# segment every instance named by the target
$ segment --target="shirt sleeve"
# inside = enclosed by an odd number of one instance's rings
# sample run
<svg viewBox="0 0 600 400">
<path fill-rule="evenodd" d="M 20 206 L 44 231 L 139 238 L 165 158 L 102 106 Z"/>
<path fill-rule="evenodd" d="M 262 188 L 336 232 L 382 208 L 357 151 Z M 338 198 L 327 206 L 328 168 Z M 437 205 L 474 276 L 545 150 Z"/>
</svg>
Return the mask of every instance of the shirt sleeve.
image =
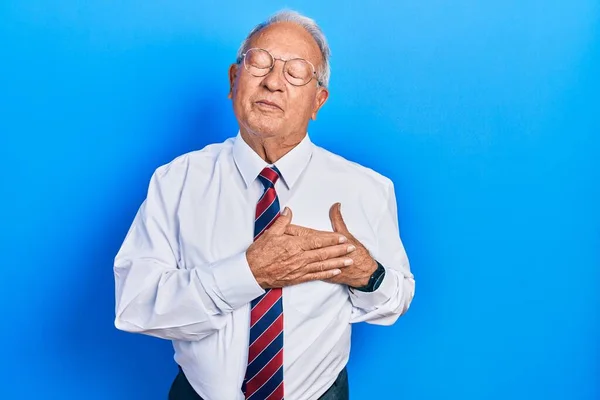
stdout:
<svg viewBox="0 0 600 400">
<path fill-rule="evenodd" d="M 264 293 L 252 274 L 246 258 L 245 251 L 214 263 L 185 269 L 179 267 L 179 254 L 176 207 L 182 188 L 176 176 L 167 179 L 165 170 L 159 169 L 152 175 L 147 196 L 138 211 L 114 262 L 115 292 L 115 326 L 121 330 L 174 340 L 197 341 L 224 327 L 231 312 Z"/>
<path fill-rule="evenodd" d="M 399 234 L 396 199 L 393 184 L 390 180 L 383 213 L 377 225 L 378 246 L 370 255 L 385 267 L 385 275 L 379 287 L 374 292 L 363 292 L 350 289 L 350 299 L 353 305 L 351 323 L 366 322 L 379 325 L 392 325 L 402 314 L 407 311 L 413 298 L 415 289 L 415 282 L 414 277 L 410 270 L 408 258 Z"/>
</svg>

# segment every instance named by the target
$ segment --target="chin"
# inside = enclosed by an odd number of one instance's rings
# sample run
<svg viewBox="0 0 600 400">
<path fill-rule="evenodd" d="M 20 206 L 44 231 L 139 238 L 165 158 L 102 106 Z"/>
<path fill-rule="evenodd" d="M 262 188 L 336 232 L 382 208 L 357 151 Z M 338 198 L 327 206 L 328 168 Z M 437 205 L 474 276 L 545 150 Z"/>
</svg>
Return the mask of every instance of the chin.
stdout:
<svg viewBox="0 0 600 400">
<path fill-rule="evenodd" d="M 274 121 L 270 118 L 262 117 L 260 119 L 256 118 L 253 118 L 247 122 L 247 129 L 254 134 L 263 137 L 267 137 L 280 136 L 283 132 L 282 125 L 281 121 Z"/>
</svg>

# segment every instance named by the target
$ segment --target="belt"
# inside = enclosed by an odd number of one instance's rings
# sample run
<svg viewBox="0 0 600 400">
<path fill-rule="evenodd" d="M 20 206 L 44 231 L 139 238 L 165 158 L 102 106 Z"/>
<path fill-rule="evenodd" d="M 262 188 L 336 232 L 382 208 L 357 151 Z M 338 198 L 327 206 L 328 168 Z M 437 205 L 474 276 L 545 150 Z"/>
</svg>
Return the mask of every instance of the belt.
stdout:
<svg viewBox="0 0 600 400">
<path fill-rule="evenodd" d="M 189 382 L 180 366 L 179 367 L 179 371 L 172 384 L 169 393 L 168 400 L 205 400 L 197 394 Z M 349 400 L 348 379 L 346 367 L 345 366 L 332 385 L 318 400 Z"/>
</svg>

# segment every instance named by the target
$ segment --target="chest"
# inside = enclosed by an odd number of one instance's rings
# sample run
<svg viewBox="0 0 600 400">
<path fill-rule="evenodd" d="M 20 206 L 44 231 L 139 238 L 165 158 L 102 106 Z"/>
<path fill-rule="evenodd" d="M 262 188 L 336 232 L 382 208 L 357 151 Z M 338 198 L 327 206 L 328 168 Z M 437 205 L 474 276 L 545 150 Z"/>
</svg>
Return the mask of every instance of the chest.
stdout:
<svg viewBox="0 0 600 400">
<path fill-rule="evenodd" d="M 178 225 L 179 264 L 181 268 L 217 268 L 214 263 L 244 251 L 253 243 L 256 204 L 264 189 L 259 186 L 248 188 L 230 183 L 201 188 L 195 188 L 182 197 L 176 221 Z M 317 230 L 329 232 L 333 231 L 329 213 L 331 206 L 338 202 L 342 203 L 342 215 L 350 231 L 367 249 L 372 250 L 378 245 L 375 228 L 377 210 L 373 210 L 370 197 L 350 185 L 332 180 L 325 181 L 321 178 L 318 185 L 310 185 L 305 182 L 295 185 L 291 191 L 281 185 L 276 187 L 281 210 L 287 206 L 292 210 L 293 216 L 292 223 Z M 348 301 L 348 294 L 345 286 L 321 281 L 311 281 L 284 288 L 284 308 L 298 317 L 287 320 L 290 324 L 312 318 L 331 314 L 332 319 L 340 306 Z"/>
<path fill-rule="evenodd" d="M 253 240 L 256 206 L 258 200 L 264 190 L 260 187 L 246 188 L 231 184 L 192 190 L 183 195 L 175 218 L 180 266 L 186 268 L 209 264 L 246 250 Z M 318 185 L 296 185 L 291 191 L 283 187 L 277 187 L 277 195 L 281 210 L 287 206 L 293 211 L 292 223 L 317 230 L 331 232 L 333 230 L 330 218 L 330 209 L 337 201 L 342 204 L 342 215 L 349 230 L 367 249 L 372 250 L 377 246 L 376 225 L 378 211 L 370 198 L 351 186 L 334 182 Z"/>
</svg>

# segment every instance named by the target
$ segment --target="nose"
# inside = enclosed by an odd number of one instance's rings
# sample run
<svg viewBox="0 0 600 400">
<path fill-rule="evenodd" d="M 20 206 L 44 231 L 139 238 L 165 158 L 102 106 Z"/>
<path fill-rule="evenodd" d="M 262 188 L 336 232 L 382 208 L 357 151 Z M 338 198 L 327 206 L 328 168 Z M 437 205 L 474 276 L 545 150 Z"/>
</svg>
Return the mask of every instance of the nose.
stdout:
<svg viewBox="0 0 600 400">
<path fill-rule="evenodd" d="M 283 70 L 284 62 L 276 59 L 272 68 L 263 78 L 262 84 L 271 92 L 278 91 L 284 91 L 286 83 Z"/>
</svg>

